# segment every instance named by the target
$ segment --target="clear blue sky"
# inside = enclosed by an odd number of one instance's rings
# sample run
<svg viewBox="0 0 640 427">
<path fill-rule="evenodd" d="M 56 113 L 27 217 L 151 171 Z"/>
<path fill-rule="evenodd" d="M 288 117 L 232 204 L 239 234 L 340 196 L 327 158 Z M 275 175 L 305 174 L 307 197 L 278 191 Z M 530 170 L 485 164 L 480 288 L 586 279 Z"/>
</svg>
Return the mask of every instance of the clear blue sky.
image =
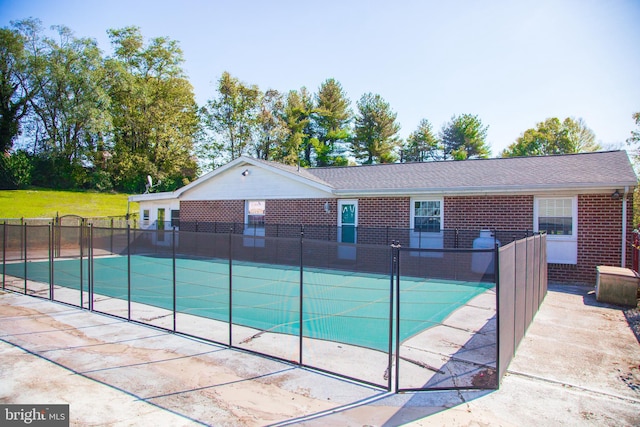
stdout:
<svg viewBox="0 0 640 427">
<path fill-rule="evenodd" d="M 293 1 L 171 0 L 138 1 L 50 0 L 0 0 L 0 26 L 10 26 L 10 21 L 30 17 L 39 18 L 47 29 L 50 25 L 66 25 L 79 37 L 95 38 L 106 56 L 112 51 L 105 30 L 137 25 L 146 39 L 164 35 L 179 42 L 185 57 L 184 69 L 193 85 L 199 105 L 216 95 L 216 83 L 223 71 L 264 91 L 271 88 L 284 92 L 304 86 L 314 93 L 327 77 L 339 80 L 356 110 L 355 103 L 365 92 L 379 93 L 397 114 L 403 139 L 416 128 L 420 120 L 426 117 L 438 131 L 454 114 L 474 113 L 489 127 L 488 140 L 494 157 L 527 129 L 550 117 L 582 117 L 605 148 L 621 148 L 635 126 L 631 114 L 640 110 L 640 0 L 430 1 L 372 1 L 327 0 L 320 2 Z"/>
</svg>

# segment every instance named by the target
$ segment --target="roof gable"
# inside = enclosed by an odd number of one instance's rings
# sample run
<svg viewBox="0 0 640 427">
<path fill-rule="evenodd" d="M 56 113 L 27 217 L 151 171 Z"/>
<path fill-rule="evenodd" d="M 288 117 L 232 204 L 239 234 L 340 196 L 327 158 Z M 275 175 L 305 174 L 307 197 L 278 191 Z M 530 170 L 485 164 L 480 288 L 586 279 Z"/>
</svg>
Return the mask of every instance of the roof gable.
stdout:
<svg viewBox="0 0 640 427">
<path fill-rule="evenodd" d="M 241 157 L 205 175 L 192 183 L 175 192 L 175 196 L 183 200 L 204 200 L 261 199 L 306 198 L 313 197 L 332 197 L 332 188 L 320 180 L 306 173 L 304 169 L 298 171 L 293 167 L 246 157 Z"/>
</svg>

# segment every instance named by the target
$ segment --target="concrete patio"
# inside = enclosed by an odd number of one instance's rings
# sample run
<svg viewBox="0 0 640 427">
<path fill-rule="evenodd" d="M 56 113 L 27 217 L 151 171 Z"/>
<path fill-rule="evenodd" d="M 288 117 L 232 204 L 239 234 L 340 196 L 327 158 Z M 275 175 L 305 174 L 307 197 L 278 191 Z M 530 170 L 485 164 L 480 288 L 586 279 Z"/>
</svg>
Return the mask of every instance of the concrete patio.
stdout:
<svg viewBox="0 0 640 427">
<path fill-rule="evenodd" d="M 0 293 L 0 403 L 48 404 L 65 403 L 70 405 L 71 425 L 99 425 L 122 426 L 151 425 L 183 426 L 198 425 L 235 426 L 290 425 L 317 426 L 340 426 L 455 425 L 460 426 L 507 425 L 640 425 L 640 346 L 620 307 L 597 302 L 591 288 L 558 285 L 549 287 L 549 292 L 497 391 L 432 392 L 393 394 L 287 364 L 45 300 L 7 292 Z"/>
</svg>

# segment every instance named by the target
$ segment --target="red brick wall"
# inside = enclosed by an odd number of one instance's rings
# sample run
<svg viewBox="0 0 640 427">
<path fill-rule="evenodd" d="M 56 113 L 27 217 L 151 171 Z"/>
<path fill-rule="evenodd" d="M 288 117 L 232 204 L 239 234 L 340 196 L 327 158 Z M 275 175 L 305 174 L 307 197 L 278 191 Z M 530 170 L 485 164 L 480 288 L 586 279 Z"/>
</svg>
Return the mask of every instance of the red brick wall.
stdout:
<svg viewBox="0 0 640 427">
<path fill-rule="evenodd" d="M 265 223 L 269 224 L 316 225 L 326 225 L 335 226 L 337 219 L 337 199 L 294 199 L 292 200 L 267 200 L 265 206 Z M 325 212 L 325 203 L 329 203 L 329 212 Z"/>
<path fill-rule="evenodd" d="M 411 208 L 410 203 L 410 198 L 406 197 L 388 198 L 364 198 L 358 199 L 358 226 L 376 228 L 384 227 L 399 228 L 410 228 L 410 212 Z"/>
<path fill-rule="evenodd" d="M 533 226 L 533 196 L 526 195 L 524 196 L 479 196 L 445 197 L 444 202 L 444 214 L 445 228 L 453 228 L 477 230 L 482 229 L 519 230 L 531 230 Z"/>
<path fill-rule="evenodd" d="M 186 222 L 231 222 L 244 223 L 244 210 L 245 202 L 242 200 L 213 200 L 209 201 L 180 201 L 180 219 L 181 223 Z"/>
<path fill-rule="evenodd" d="M 621 265 L 622 200 L 612 200 L 609 193 L 597 195 L 582 195 L 578 197 L 578 265 L 548 265 L 549 281 L 595 284 L 595 265 Z M 502 230 L 531 230 L 533 226 L 533 210 L 534 196 L 530 195 L 515 196 L 476 196 L 444 197 L 444 228 L 475 230 L 484 228 Z M 277 224 L 337 226 L 337 199 L 302 199 L 298 200 L 266 200 L 266 224 Z M 358 223 L 360 227 L 367 228 L 387 227 L 405 229 L 410 227 L 411 206 L 409 197 L 358 198 Z M 244 222 L 244 200 L 226 201 L 181 201 L 180 222 Z M 628 214 L 628 240 L 631 240 L 632 220 L 632 199 L 627 202 Z M 627 248 L 627 266 L 631 267 L 631 249 L 630 244 Z M 325 205 L 328 201 L 331 212 L 325 212 Z"/>
<path fill-rule="evenodd" d="M 597 265 L 621 266 L 622 225 L 622 200 L 611 200 L 610 194 L 578 195 L 578 266 L 549 265 L 549 278 L 561 282 L 580 282 L 595 286 Z M 633 227 L 632 218 L 632 202 L 631 197 L 627 204 L 627 240 L 631 240 Z M 631 268 L 631 248 L 628 244 L 626 251 L 626 266 Z"/>
</svg>

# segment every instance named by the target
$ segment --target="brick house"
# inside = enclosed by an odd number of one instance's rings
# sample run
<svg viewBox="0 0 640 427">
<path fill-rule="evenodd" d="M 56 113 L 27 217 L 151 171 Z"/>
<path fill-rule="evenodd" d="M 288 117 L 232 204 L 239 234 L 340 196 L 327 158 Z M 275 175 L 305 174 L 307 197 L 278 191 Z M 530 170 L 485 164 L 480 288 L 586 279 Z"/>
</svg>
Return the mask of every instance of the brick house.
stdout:
<svg viewBox="0 0 640 427">
<path fill-rule="evenodd" d="M 547 232 L 548 275 L 551 281 L 595 284 L 595 265 L 631 266 L 631 252 L 633 191 L 638 181 L 625 150 L 555 156 L 508 158 L 304 169 L 246 157 L 238 158 L 174 192 L 131 196 L 128 200 L 140 203 L 141 227 L 166 228 L 180 225 L 182 231 L 213 231 L 210 224 L 223 223 L 244 224 L 245 234 L 270 235 L 269 226 L 292 224 L 305 226 L 342 243 L 375 243 L 365 230 L 404 230 L 398 239 L 412 247 L 444 248 L 447 240 L 445 230 L 527 230 Z"/>
</svg>

